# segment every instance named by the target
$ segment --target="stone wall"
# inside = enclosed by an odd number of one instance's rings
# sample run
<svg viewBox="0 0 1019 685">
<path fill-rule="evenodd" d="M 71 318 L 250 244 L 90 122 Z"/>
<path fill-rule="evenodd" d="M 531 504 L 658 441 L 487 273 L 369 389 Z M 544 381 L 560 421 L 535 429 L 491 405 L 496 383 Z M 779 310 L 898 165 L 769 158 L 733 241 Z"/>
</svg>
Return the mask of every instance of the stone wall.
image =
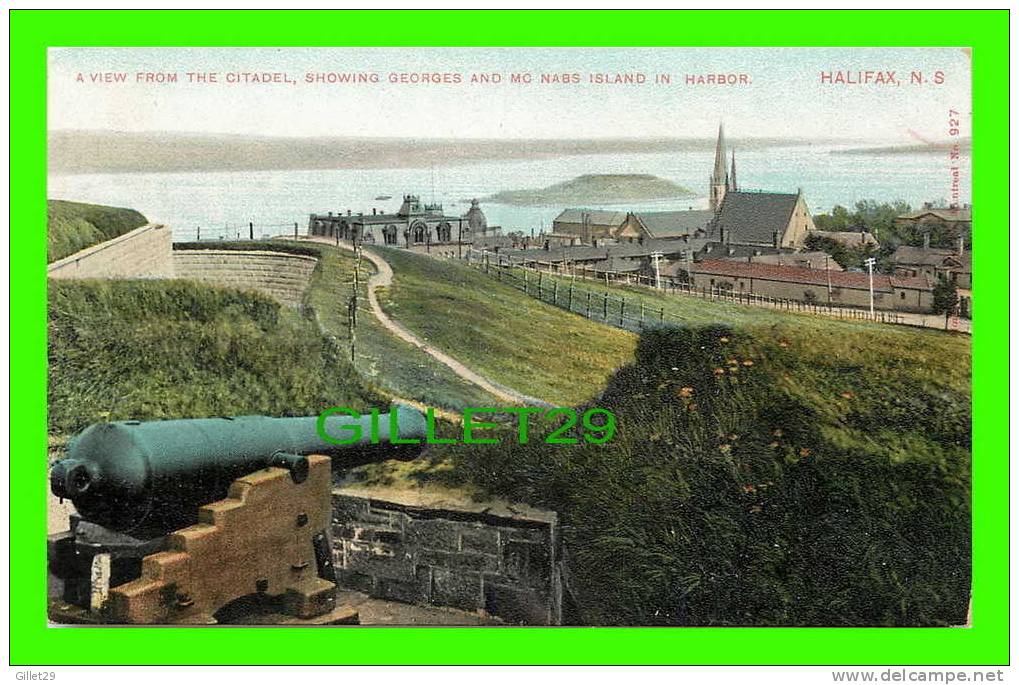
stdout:
<svg viewBox="0 0 1019 685">
<path fill-rule="evenodd" d="M 318 260 L 314 257 L 281 252 L 203 249 L 199 250 L 178 250 L 174 252 L 173 259 L 177 277 L 209 282 L 219 285 L 255 290 L 270 295 L 285 305 L 294 307 L 299 306 Z"/>
<path fill-rule="evenodd" d="M 52 278 L 174 278 L 174 260 L 172 246 L 172 232 L 169 227 L 158 224 L 148 224 L 120 236 L 82 250 L 63 259 L 50 263 L 47 268 L 47 276 Z"/>
<path fill-rule="evenodd" d="M 367 489 L 338 489 L 333 491 L 333 550 L 339 585 L 380 598 L 415 604 L 444 606 L 495 616 L 510 624 L 560 625 L 562 591 L 559 571 L 557 515 L 553 512 L 537 510 L 519 505 L 436 502 L 423 501 L 420 496 L 382 495 Z"/>
</svg>

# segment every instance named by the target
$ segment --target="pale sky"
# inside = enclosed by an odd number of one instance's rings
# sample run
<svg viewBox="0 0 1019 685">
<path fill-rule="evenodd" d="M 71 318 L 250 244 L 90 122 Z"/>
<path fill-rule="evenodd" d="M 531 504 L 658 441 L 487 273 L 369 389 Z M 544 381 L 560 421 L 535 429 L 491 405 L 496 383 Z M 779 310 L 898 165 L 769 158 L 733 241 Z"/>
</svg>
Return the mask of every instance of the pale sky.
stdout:
<svg viewBox="0 0 1019 685">
<path fill-rule="evenodd" d="M 787 137 L 852 138 L 907 143 L 948 138 L 949 110 L 962 112 L 961 135 L 970 135 L 970 58 L 958 48 L 877 49 L 873 48 L 303 48 L 53 48 L 49 55 L 49 128 L 133 131 L 170 131 L 288 136 L 335 136 L 473 138 L 702 137 L 711 136 L 721 118 L 732 137 Z M 892 70 L 900 85 L 842 85 L 821 83 L 821 73 L 882 72 Z M 380 82 L 342 85 L 305 83 L 306 73 L 374 73 Z M 226 83 L 227 72 L 281 72 L 298 82 L 262 85 Z M 422 72 L 460 74 L 460 84 L 391 84 L 390 75 Z M 686 75 L 745 74 L 749 84 L 730 86 L 685 84 Z M 589 83 L 590 74 L 643 73 L 649 82 L 642 85 L 606 85 Z M 178 83 L 161 85 L 136 82 L 142 72 L 176 72 Z M 580 74 L 581 84 L 539 84 L 540 74 Z M 218 72 L 219 84 L 188 84 L 185 72 Z M 126 72 L 126 83 L 93 83 L 93 73 Z M 501 74 L 501 84 L 470 84 L 473 73 Z M 510 83 L 511 73 L 530 73 L 533 84 Z M 910 72 L 921 71 L 927 84 L 910 85 Z M 654 85 L 654 74 L 669 74 L 672 85 Z M 943 84 L 932 84 L 936 70 L 943 72 Z"/>
</svg>

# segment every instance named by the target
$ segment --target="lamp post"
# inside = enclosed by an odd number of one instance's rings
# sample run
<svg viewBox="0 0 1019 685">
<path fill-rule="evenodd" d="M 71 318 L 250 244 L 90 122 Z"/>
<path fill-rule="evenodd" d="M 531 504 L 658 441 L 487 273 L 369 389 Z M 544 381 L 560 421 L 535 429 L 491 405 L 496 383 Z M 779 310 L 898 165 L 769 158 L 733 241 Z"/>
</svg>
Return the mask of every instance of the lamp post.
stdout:
<svg viewBox="0 0 1019 685">
<path fill-rule="evenodd" d="M 874 302 L 873 279 L 873 268 L 875 264 L 875 259 L 871 257 L 866 259 L 865 262 L 868 268 L 869 278 L 869 289 L 870 315 L 874 317 Z"/>
</svg>

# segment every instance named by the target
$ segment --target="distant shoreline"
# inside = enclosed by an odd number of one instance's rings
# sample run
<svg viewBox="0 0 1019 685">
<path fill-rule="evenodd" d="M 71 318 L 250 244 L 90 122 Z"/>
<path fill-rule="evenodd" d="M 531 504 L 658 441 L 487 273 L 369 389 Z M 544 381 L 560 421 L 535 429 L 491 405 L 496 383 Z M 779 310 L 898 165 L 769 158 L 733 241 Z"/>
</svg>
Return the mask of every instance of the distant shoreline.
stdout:
<svg viewBox="0 0 1019 685">
<path fill-rule="evenodd" d="M 968 154 L 971 149 L 971 138 L 961 138 L 957 141 L 943 141 L 905 145 L 862 147 L 832 150 L 830 154 L 847 155 L 889 155 L 912 154 L 943 154 L 948 152 L 954 145 L 958 145 L 961 154 Z"/>
<path fill-rule="evenodd" d="M 48 171 L 52 174 L 329 170 L 346 169 L 424 168 L 508 160 L 530 160 L 583 155 L 685 152 L 710 150 L 715 141 L 707 138 L 522 139 L 518 140 L 466 139 L 322 138 L 283 138 L 171 133 L 124 133 L 105 131 L 50 131 L 48 138 Z M 736 142 L 743 149 L 818 145 L 826 146 L 836 142 L 787 138 L 749 138 Z"/>
</svg>

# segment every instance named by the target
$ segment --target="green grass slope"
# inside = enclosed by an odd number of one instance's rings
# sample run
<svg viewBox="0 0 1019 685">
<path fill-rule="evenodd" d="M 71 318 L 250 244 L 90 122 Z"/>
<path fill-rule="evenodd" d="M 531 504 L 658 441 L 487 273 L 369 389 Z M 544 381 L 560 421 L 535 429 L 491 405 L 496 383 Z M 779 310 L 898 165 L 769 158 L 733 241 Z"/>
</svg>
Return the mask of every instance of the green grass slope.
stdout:
<svg viewBox="0 0 1019 685">
<path fill-rule="evenodd" d="M 577 404 L 597 394 L 615 369 L 632 360 L 635 336 L 559 310 L 458 262 L 440 260 L 395 249 L 378 249 L 394 270 L 394 281 L 388 292 L 380 292 L 380 302 L 387 313 L 421 338 L 494 381 L 528 395 L 554 403 Z"/>
<path fill-rule="evenodd" d="M 47 257 L 49 262 L 61 259 L 83 249 L 126 233 L 147 223 L 146 217 L 134 210 L 58 200 L 47 200 Z"/>
<path fill-rule="evenodd" d="M 258 293 L 215 287 L 188 281 L 124 281 L 50 281 L 49 286 L 48 346 L 48 417 L 51 436 L 71 434 L 94 422 L 124 419 L 160 419 L 251 414 L 284 415 L 314 415 L 333 405 L 357 407 L 386 406 L 384 399 L 365 389 L 337 346 L 329 344 L 314 324 Z"/>
<path fill-rule="evenodd" d="M 435 407 L 457 410 L 467 406 L 491 406 L 495 401 L 488 393 L 455 375 L 450 369 L 416 347 L 398 338 L 384 328 L 372 314 L 367 303 L 367 281 L 375 271 L 370 261 L 362 259 L 359 276 L 359 309 L 355 337 L 354 366 L 367 382 L 385 391 Z M 349 353 L 350 335 L 347 304 L 352 292 L 355 261 L 351 252 L 323 245 L 315 245 L 321 260 L 306 297 L 328 335 L 335 337 L 341 346 Z"/>
<path fill-rule="evenodd" d="M 500 447 L 460 446 L 446 449 L 455 477 L 502 496 L 560 512 L 571 621 L 584 624 L 914 626 L 956 625 L 965 622 L 970 583 L 970 358 L 967 338 L 878 327 L 851 333 L 844 327 L 808 327 L 783 323 L 751 330 L 715 325 L 645 331 L 636 351 L 636 363 L 616 373 L 597 404 L 615 413 L 619 432 L 605 445 L 515 445 L 509 428 Z"/>
</svg>

